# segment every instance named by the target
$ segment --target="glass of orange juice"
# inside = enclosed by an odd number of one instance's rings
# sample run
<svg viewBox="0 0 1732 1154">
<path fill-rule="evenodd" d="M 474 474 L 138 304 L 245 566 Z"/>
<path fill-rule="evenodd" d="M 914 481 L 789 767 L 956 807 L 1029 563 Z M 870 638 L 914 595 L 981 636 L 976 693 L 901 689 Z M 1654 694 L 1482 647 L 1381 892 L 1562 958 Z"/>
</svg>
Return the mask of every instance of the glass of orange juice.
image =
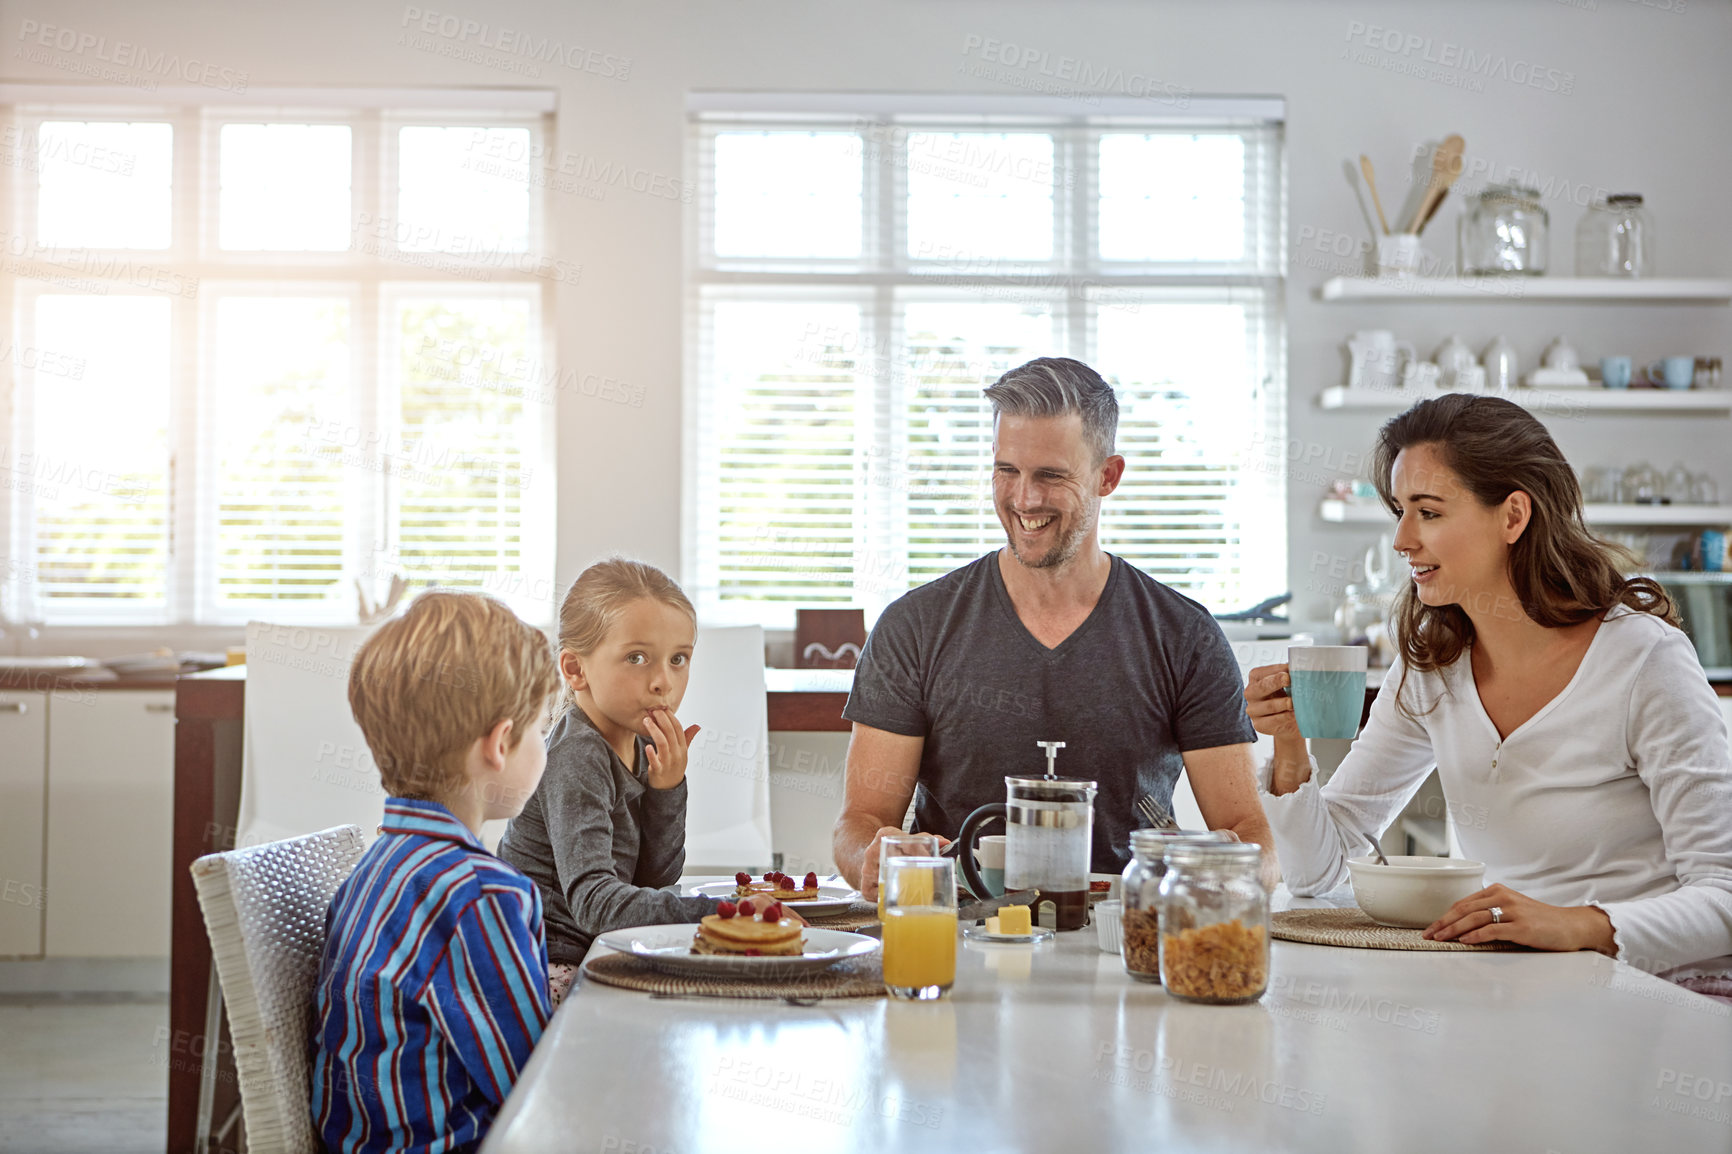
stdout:
<svg viewBox="0 0 1732 1154">
<path fill-rule="evenodd" d="M 954 984 L 957 946 L 957 896 L 953 861 L 935 856 L 896 855 L 885 859 L 883 938 L 883 973 L 888 994 L 898 999 L 929 1000 L 945 996 Z"/>
<path fill-rule="evenodd" d="M 893 856 L 911 855 L 918 856 L 938 856 L 939 850 L 936 836 L 928 833 L 886 835 L 880 841 L 878 879 L 878 916 L 881 923 L 885 920 L 886 908 L 885 900 L 887 877 L 886 863 Z"/>
</svg>

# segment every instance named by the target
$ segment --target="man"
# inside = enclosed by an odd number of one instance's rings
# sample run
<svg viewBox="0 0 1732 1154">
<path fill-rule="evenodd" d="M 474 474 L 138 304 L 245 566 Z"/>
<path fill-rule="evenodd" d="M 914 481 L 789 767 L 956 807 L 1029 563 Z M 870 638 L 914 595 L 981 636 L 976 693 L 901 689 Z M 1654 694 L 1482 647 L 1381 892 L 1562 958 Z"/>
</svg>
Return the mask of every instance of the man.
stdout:
<svg viewBox="0 0 1732 1154">
<path fill-rule="evenodd" d="M 1091 869 L 1118 872 L 1129 859 L 1128 834 L 1139 825 L 1132 804 L 1145 793 L 1169 809 L 1176 776 L 1184 769 L 1207 824 L 1265 847 L 1265 876 L 1273 882 L 1272 840 L 1256 794 L 1251 755 L 1255 734 L 1245 714 L 1237 665 L 1223 634 L 1206 609 L 1099 547 L 1100 500 L 1117 489 L 1127 463 L 1113 452 L 1118 405 L 1109 386 L 1087 365 L 1069 358 L 1039 358 L 1006 373 L 985 392 L 995 407 L 993 497 L 1008 545 L 901 597 L 884 611 L 867 642 L 844 715 L 852 724 L 842 811 L 832 834 L 837 868 L 870 899 L 876 897 L 879 840 L 899 827 L 913 796 L 917 829 L 951 840 L 974 807 L 1005 799 L 1004 777 L 1042 775 L 1047 767 L 1037 741 L 1064 741 L 1057 763 L 1059 775 L 1097 780 Z"/>
</svg>

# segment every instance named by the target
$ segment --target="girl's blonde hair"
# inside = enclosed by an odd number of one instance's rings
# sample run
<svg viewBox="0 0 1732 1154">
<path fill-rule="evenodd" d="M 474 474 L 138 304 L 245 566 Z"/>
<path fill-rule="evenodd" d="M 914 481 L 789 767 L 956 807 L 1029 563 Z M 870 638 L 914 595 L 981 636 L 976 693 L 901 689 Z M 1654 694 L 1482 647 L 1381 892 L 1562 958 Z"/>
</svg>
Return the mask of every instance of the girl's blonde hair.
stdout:
<svg viewBox="0 0 1732 1154">
<path fill-rule="evenodd" d="M 590 566 L 573 582 L 561 605 L 558 628 L 558 648 L 561 654 L 568 651 L 580 657 L 589 657 L 602 643 L 629 604 L 646 597 L 686 613 L 696 627 L 695 608 L 676 582 L 652 565 L 619 557 L 612 557 Z M 574 705 L 573 693 L 561 674 L 561 697 L 556 716 L 561 718 Z"/>
</svg>

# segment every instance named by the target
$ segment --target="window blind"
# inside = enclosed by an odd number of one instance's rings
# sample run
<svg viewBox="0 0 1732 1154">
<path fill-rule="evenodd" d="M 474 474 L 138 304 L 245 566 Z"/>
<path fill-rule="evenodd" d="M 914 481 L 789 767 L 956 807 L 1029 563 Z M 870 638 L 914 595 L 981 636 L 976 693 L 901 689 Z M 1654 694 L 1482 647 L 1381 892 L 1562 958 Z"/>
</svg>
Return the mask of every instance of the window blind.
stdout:
<svg viewBox="0 0 1732 1154">
<path fill-rule="evenodd" d="M 1102 505 L 1102 543 L 1164 582 L 1219 609 L 1236 608 L 1277 592 L 1268 575 L 1285 571 L 1284 493 L 1279 472 L 1260 467 L 1255 448 L 1283 435 L 1281 123 L 1266 108 L 1190 118 L 991 113 L 963 116 L 869 107 L 850 116 L 841 97 L 732 110 L 713 95 L 693 114 L 689 149 L 700 192 L 692 208 L 692 363 L 687 409 L 695 460 L 688 489 L 688 583 L 707 617 L 788 626 L 798 604 L 858 604 L 873 615 L 892 599 L 1004 543 L 990 494 L 991 409 L 980 391 L 1008 369 L 1036 356 L 1071 355 L 1094 365 L 1118 392 L 1118 451 L 1129 459 L 1124 483 Z"/>
<path fill-rule="evenodd" d="M 23 158 L 7 172 L 22 253 L 0 273 L 13 291 L 12 356 L 0 365 L 0 387 L 11 399 L 0 525 L 11 563 L 0 581 L 0 610 L 25 620 L 91 624 L 234 623 L 253 618 L 352 621 L 356 583 L 377 597 L 396 573 L 412 584 L 486 589 L 538 623 L 552 621 L 553 452 L 550 413 L 561 380 L 543 341 L 543 284 L 565 272 L 544 258 L 544 186 L 531 166 L 549 129 L 546 98 L 462 93 L 311 92 L 302 101 L 279 89 L 268 105 L 116 97 L 91 106 L 73 89 L 13 85 L 0 92 Z"/>
</svg>

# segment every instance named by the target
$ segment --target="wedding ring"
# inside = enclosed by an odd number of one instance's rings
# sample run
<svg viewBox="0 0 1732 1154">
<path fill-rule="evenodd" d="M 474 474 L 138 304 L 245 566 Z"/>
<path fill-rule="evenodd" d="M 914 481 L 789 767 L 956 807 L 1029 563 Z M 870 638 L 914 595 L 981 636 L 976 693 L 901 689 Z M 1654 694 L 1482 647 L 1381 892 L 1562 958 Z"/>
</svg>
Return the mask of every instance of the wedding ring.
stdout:
<svg viewBox="0 0 1732 1154">
<path fill-rule="evenodd" d="M 1500 906 L 1492 906 L 1490 911 L 1493 923 L 1500 923 L 1502 919 L 1503 913 Z"/>
</svg>

